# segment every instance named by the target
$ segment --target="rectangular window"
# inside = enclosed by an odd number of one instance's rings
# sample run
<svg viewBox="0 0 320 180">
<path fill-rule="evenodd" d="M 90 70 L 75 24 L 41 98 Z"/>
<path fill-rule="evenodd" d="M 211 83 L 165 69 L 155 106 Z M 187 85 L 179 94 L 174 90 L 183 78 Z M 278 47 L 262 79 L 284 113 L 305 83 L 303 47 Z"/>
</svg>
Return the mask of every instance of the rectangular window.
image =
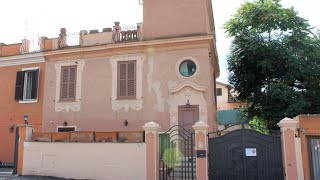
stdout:
<svg viewBox="0 0 320 180">
<path fill-rule="evenodd" d="M 310 150 L 311 158 L 311 162 L 313 178 L 315 180 L 319 180 L 320 178 L 320 137 L 313 137 L 309 139 Z"/>
<path fill-rule="evenodd" d="M 60 100 L 63 101 L 73 101 L 75 100 L 76 90 L 76 82 L 77 66 L 62 66 L 61 69 L 61 74 L 60 93 Z"/>
<path fill-rule="evenodd" d="M 75 128 L 77 127 L 71 126 L 67 126 L 65 127 L 57 127 L 57 131 L 60 132 L 68 132 L 75 131 Z"/>
<path fill-rule="evenodd" d="M 222 88 L 217 88 L 216 90 L 217 96 L 222 96 Z"/>
<path fill-rule="evenodd" d="M 15 95 L 15 100 L 20 101 L 33 101 L 37 100 L 38 94 L 39 73 L 39 68 L 27 68 L 22 71 L 18 71 L 17 74 L 16 78 Z"/>
<path fill-rule="evenodd" d="M 119 62 L 118 63 L 118 84 L 118 94 L 117 92 L 118 99 L 135 99 L 136 97 L 136 61 L 121 61 Z"/>
</svg>

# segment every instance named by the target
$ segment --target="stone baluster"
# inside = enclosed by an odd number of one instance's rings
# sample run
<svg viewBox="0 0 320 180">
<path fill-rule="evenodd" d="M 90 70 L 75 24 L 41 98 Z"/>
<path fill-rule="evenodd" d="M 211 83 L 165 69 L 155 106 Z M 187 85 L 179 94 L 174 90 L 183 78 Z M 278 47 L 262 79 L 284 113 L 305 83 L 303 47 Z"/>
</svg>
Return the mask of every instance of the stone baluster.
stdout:
<svg viewBox="0 0 320 180">
<path fill-rule="evenodd" d="M 115 26 L 113 26 L 113 29 L 112 38 L 114 42 L 119 42 L 121 41 L 121 37 L 119 36 L 121 36 L 120 32 L 121 32 L 120 22 L 115 22 L 115 24 L 114 22 Z"/>
<path fill-rule="evenodd" d="M 67 47 L 67 39 L 66 28 L 61 28 L 60 31 L 58 42 L 58 47 L 61 48 Z"/>
<path fill-rule="evenodd" d="M 142 34 L 140 25 L 138 25 L 137 28 L 137 39 L 138 41 L 142 40 Z"/>
<path fill-rule="evenodd" d="M 89 33 L 85 30 L 81 30 L 80 33 L 80 40 L 79 41 L 80 47 L 82 47 L 84 43 L 84 36 L 88 34 Z"/>
<path fill-rule="evenodd" d="M 45 40 L 49 39 L 46 37 L 40 37 L 38 41 L 39 47 L 40 45 L 40 49 L 41 53 L 43 51 L 45 51 Z"/>
<path fill-rule="evenodd" d="M 23 39 L 21 44 L 20 47 L 20 52 L 21 54 L 25 54 L 29 52 L 29 49 L 30 41 L 26 39 Z"/>
</svg>

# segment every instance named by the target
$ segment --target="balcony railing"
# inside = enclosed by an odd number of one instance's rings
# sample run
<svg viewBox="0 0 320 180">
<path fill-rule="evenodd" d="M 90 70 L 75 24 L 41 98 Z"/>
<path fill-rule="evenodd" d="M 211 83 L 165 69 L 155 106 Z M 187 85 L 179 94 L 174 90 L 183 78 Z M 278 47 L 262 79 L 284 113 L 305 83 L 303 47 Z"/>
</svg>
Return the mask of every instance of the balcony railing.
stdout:
<svg viewBox="0 0 320 180">
<path fill-rule="evenodd" d="M 71 47 L 75 47 L 80 46 L 80 33 L 76 32 L 78 33 L 63 33 L 65 34 L 60 33 L 58 40 L 58 45 L 59 49 Z"/>
<path fill-rule="evenodd" d="M 137 26 L 125 26 L 127 27 L 114 26 L 113 31 L 113 39 L 116 43 L 121 42 L 125 42 L 140 41 L 142 37 L 141 30 L 140 26 L 139 25 Z"/>
<path fill-rule="evenodd" d="M 74 33 L 66 33 L 66 28 L 61 28 L 59 36 L 56 38 L 49 39 L 45 37 L 38 38 L 32 39 L 23 39 L 21 43 L 13 45 L 8 46 L 4 44 L 0 45 L 0 52 L 2 51 L 1 46 L 7 46 L 7 48 L 15 49 L 14 52 L 22 54 L 41 52 L 61 49 L 81 47 L 101 45 L 116 43 L 122 43 L 138 41 L 142 40 L 142 33 L 141 31 L 142 27 L 142 23 L 135 26 L 127 26 L 121 27 L 119 22 L 115 22 L 114 28 L 104 28 L 102 32 L 100 32 L 97 30 L 91 30 L 89 34 L 86 30 Z M 0 56 L 10 56 L 13 54 L 1 52 Z M 18 55 L 17 53 L 13 55 Z"/>
</svg>

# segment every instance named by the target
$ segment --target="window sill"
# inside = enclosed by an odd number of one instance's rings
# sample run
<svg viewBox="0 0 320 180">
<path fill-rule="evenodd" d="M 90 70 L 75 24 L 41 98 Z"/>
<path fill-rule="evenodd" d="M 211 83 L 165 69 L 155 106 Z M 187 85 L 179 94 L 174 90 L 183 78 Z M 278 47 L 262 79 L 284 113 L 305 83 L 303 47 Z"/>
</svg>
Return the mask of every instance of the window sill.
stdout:
<svg viewBox="0 0 320 180">
<path fill-rule="evenodd" d="M 135 98 L 117 98 L 116 101 L 133 101 L 138 100 L 138 99 L 134 97 Z"/>
<path fill-rule="evenodd" d="M 36 103 L 39 101 L 36 99 L 34 100 L 19 100 L 19 103 L 22 104 Z"/>
<path fill-rule="evenodd" d="M 59 100 L 58 103 L 72 103 L 76 102 L 76 100 Z"/>
</svg>

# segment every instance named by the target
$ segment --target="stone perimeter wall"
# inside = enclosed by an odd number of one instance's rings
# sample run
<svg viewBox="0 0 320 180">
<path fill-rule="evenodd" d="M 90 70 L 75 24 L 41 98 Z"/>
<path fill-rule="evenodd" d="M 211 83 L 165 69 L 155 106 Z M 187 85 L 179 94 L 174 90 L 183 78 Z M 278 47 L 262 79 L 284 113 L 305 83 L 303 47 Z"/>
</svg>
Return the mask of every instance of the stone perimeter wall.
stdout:
<svg viewBox="0 0 320 180">
<path fill-rule="evenodd" d="M 120 180 L 125 179 L 139 179 L 141 180 L 146 179 L 146 147 L 145 143 L 71 143 L 57 142 L 53 143 L 47 142 L 24 142 L 24 154 L 22 174 L 25 175 L 35 175 L 52 176 L 68 178 L 83 179 L 102 179 L 107 180 L 116 179 Z"/>
</svg>

